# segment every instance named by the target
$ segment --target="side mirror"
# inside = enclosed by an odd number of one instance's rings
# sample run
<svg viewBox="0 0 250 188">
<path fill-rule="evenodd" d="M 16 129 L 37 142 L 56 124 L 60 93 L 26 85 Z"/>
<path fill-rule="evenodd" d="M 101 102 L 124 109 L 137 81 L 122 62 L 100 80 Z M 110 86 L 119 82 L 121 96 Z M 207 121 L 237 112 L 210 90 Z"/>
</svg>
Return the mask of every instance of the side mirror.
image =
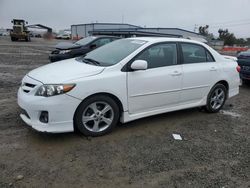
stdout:
<svg viewBox="0 0 250 188">
<path fill-rule="evenodd" d="M 146 70 L 148 67 L 148 65 L 147 61 L 143 60 L 135 60 L 131 65 L 131 69 L 134 70 Z"/>
</svg>

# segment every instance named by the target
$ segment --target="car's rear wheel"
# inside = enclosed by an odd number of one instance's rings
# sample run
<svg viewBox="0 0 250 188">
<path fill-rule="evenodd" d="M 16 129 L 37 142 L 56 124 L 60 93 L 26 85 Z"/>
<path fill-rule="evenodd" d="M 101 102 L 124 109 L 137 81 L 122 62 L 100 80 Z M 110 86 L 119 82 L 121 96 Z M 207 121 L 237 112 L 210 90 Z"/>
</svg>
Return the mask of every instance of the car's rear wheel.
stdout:
<svg viewBox="0 0 250 188">
<path fill-rule="evenodd" d="M 101 95 L 97 95 L 99 96 L 94 96 L 88 99 L 87 99 L 81 103 L 76 112 L 74 119 L 74 121 L 78 130 L 82 133 L 87 136 L 100 136 L 112 131 L 112 130 L 116 125 L 119 119 L 119 108 L 115 101 L 111 98 L 107 96 Z"/>
<path fill-rule="evenodd" d="M 227 96 L 227 91 L 226 87 L 222 84 L 216 84 L 211 90 L 209 94 L 208 95 L 207 99 L 206 110 L 211 113 L 215 113 L 219 111 L 223 106 L 225 103 Z"/>
</svg>

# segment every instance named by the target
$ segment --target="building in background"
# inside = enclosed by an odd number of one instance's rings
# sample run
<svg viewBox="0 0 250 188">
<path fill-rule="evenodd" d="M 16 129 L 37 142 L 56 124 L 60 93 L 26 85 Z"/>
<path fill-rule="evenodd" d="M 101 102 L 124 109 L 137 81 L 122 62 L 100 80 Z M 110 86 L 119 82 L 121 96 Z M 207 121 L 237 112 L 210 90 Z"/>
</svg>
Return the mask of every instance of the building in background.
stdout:
<svg viewBox="0 0 250 188">
<path fill-rule="evenodd" d="M 92 23 L 90 24 L 86 24 L 72 25 L 71 28 L 72 39 L 75 40 L 86 37 L 92 35 L 110 35 L 122 37 L 134 37 L 147 36 L 168 37 L 174 37 L 191 39 L 196 40 L 207 43 L 206 37 L 194 32 L 182 29 L 176 28 L 144 28 L 142 27 L 129 24 L 115 23 Z"/>
<path fill-rule="evenodd" d="M 211 40 L 210 42 L 209 40 L 209 45 L 216 50 L 221 51 L 223 49 L 224 45 L 224 41 L 220 40 Z"/>
<path fill-rule="evenodd" d="M 85 24 L 71 25 L 71 32 L 72 38 L 73 40 L 77 40 L 92 35 L 92 32 L 96 30 L 107 29 L 123 29 L 134 28 L 138 28 L 138 26 L 128 24 L 116 23 L 91 23 L 89 24 Z"/>
</svg>

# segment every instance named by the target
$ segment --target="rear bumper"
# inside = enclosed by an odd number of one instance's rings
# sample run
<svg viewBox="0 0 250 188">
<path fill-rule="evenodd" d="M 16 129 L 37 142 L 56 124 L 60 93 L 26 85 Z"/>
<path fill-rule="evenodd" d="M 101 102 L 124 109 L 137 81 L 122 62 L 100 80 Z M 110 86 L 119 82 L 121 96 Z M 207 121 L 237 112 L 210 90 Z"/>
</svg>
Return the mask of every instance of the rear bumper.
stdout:
<svg viewBox="0 0 250 188">
<path fill-rule="evenodd" d="M 237 87 L 235 88 L 229 89 L 228 96 L 228 98 L 230 98 L 239 94 L 239 87 Z"/>
</svg>

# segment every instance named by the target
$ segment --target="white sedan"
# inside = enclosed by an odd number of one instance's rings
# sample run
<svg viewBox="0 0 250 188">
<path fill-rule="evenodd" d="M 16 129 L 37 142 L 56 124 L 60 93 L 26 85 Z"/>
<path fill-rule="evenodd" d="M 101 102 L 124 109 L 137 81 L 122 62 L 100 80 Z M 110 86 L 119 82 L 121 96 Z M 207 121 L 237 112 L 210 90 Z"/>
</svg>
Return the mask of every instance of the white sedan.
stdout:
<svg viewBox="0 0 250 188">
<path fill-rule="evenodd" d="M 239 93 L 239 68 L 236 62 L 230 63 L 222 56 L 205 44 L 191 40 L 172 38 L 148 38 L 131 38 L 118 40 L 95 50 L 82 57 L 62 61 L 43 66 L 28 73 L 23 79 L 18 92 L 18 103 L 22 110 L 21 117 L 26 124 L 39 131 L 56 133 L 73 131 L 77 129 L 85 135 L 94 136 L 99 136 L 111 131 L 119 121 L 123 123 L 145 117 L 177 110 L 196 107 L 204 107 L 207 111 L 212 113 L 217 112 L 222 108 L 227 98 L 233 97 Z"/>
</svg>

